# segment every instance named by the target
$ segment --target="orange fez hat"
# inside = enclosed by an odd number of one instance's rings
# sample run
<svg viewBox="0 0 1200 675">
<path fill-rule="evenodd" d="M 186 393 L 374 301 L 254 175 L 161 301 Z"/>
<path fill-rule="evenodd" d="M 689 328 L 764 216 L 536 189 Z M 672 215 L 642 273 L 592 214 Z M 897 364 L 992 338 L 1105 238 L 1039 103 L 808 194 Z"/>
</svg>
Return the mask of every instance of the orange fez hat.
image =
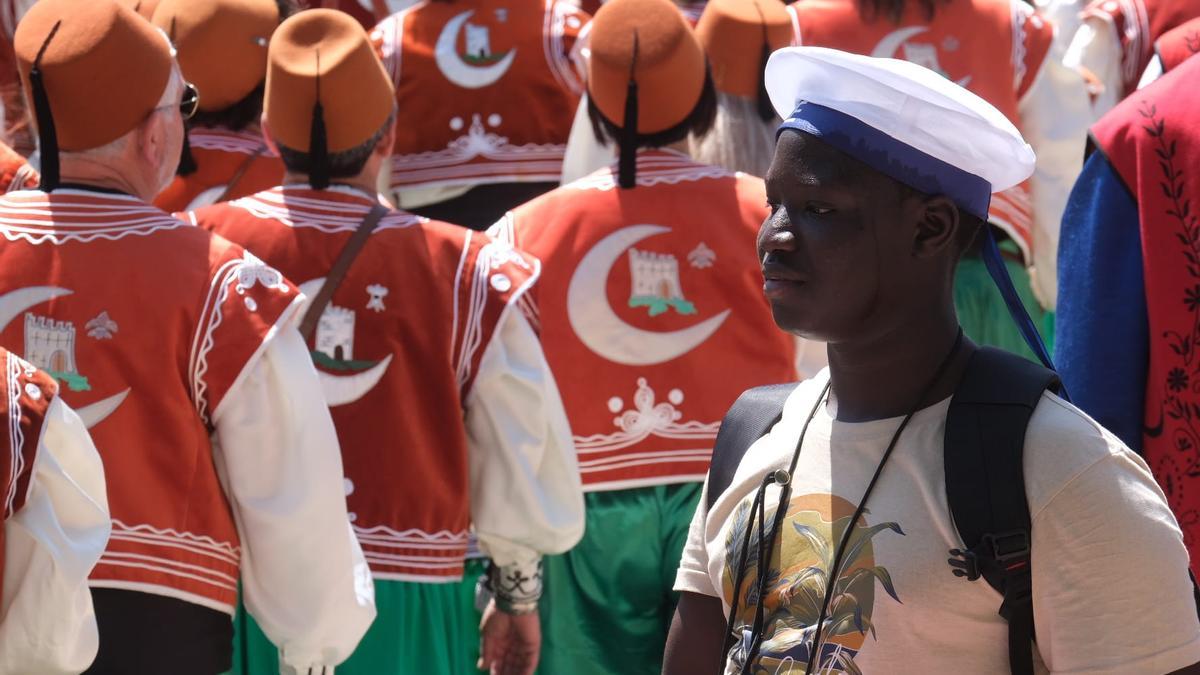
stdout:
<svg viewBox="0 0 1200 675">
<path fill-rule="evenodd" d="M 706 76 L 705 56 L 691 29 L 677 7 L 668 0 L 611 0 L 598 10 L 592 23 L 591 46 L 592 55 L 589 64 L 589 96 L 598 110 L 610 121 L 621 129 L 619 183 L 626 188 L 633 188 L 638 135 L 649 135 L 667 130 L 685 121 L 695 108 L 703 92 Z"/>
<path fill-rule="evenodd" d="M 773 51 L 791 44 L 793 40 L 793 28 L 789 14 L 780 0 L 711 0 L 705 8 L 696 29 L 697 37 L 708 56 L 712 67 L 714 83 L 718 91 L 758 101 L 760 115 L 765 120 L 773 119 L 776 115 L 766 91 L 764 77 L 766 62 Z M 754 44 L 761 47 L 753 50 Z"/>
<path fill-rule="evenodd" d="M 148 21 L 152 19 L 160 0 L 119 0 L 123 4 L 132 9 Z"/>
<path fill-rule="evenodd" d="M 322 189 L 329 185 L 328 153 L 352 149 L 367 141 L 385 125 L 395 106 L 395 96 L 392 84 L 360 24 L 348 14 L 333 9 L 313 9 L 300 12 L 280 24 L 269 44 L 264 114 L 272 136 L 280 144 L 290 149 L 310 154 L 312 169 L 309 179 L 313 188 Z"/>
<path fill-rule="evenodd" d="M 21 21 L 14 35 L 14 47 L 27 97 L 32 103 L 42 151 L 42 190 L 51 191 L 57 186 L 59 178 L 58 150 L 81 151 L 106 145 L 136 128 L 155 109 L 168 84 L 174 61 L 166 37 L 131 9 L 112 0 L 38 0 Z"/>
<path fill-rule="evenodd" d="M 177 51 L 177 59 L 185 79 L 195 85 L 199 93 L 199 110 L 209 112 L 223 110 L 242 100 L 264 81 L 266 71 L 268 42 L 280 19 L 278 6 L 275 0 L 161 0 L 153 16 L 153 23 L 167 33 Z"/>
</svg>

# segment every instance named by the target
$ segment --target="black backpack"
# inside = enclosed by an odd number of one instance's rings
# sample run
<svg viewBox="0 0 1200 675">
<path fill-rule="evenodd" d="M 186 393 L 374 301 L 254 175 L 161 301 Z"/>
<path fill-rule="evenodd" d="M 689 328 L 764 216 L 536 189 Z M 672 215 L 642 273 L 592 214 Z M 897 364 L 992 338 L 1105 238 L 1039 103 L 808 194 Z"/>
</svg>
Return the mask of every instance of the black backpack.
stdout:
<svg viewBox="0 0 1200 675">
<path fill-rule="evenodd" d="M 1031 519 L 1026 498 L 1023 468 L 1024 437 L 1029 420 L 1045 390 L 1058 392 L 1062 386 L 1056 373 L 1011 353 L 984 346 L 975 352 L 953 397 L 947 415 L 944 458 L 947 493 L 951 517 L 966 548 L 952 550 L 949 562 L 954 575 L 974 581 L 981 577 L 1004 597 L 999 612 L 1009 623 L 1009 656 L 1012 675 L 1032 675 L 1034 628 L 1030 561 Z M 739 463 L 749 447 L 781 419 L 785 400 L 797 383 L 754 388 L 743 393 L 725 416 L 716 440 L 708 478 L 707 509 L 729 487 Z"/>
</svg>

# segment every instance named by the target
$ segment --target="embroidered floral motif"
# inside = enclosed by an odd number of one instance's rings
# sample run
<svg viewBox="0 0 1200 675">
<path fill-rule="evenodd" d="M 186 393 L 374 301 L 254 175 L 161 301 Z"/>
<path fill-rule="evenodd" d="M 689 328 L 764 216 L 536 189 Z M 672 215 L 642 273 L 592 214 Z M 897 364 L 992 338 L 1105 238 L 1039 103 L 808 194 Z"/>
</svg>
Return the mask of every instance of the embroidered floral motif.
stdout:
<svg viewBox="0 0 1200 675">
<path fill-rule="evenodd" d="M 1184 169 L 1177 164 L 1177 140 L 1169 139 L 1165 123 L 1153 103 L 1143 102 L 1138 111 L 1144 122 L 1142 130 L 1153 139 L 1161 175 L 1159 186 L 1168 204 L 1166 214 L 1175 225 L 1175 237 L 1181 246 L 1187 274 L 1192 283 L 1179 299 L 1187 317 L 1175 329 L 1165 330 L 1161 335 L 1173 356 L 1174 361 L 1160 384 L 1163 394 L 1161 407 L 1157 413 L 1158 421 L 1147 426 L 1144 433 L 1151 438 L 1158 438 L 1167 432 L 1176 455 L 1161 456 L 1153 468 L 1183 528 L 1186 542 L 1192 545 L 1193 529 L 1200 524 L 1200 512 L 1184 509 L 1184 478 L 1200 477 L 1200 219 L 1192 209 L 1190 198 L 1185 193 L 1187 182 Z"/>
<path fill-rule="evenodd" d="M 246 291 L 261 283 L 265 287 L 269 289 L 286 291 L 287 287 L 281 274 L 248 251 L 244 251 L 242 263 L 237 272 L 237 279 L 238 283 L 235 289 L 238 294 L 244 295 Z"/>
</svg>

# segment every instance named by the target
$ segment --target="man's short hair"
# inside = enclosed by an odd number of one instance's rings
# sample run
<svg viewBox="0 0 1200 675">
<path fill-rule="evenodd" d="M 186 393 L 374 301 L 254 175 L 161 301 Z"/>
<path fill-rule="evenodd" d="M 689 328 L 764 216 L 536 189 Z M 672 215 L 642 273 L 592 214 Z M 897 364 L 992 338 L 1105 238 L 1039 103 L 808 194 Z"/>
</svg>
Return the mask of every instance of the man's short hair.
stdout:
<svg viewBox="0 0 1200 675">
<path fill-rule="evenodd" d="M 393 110 L 382 127 L 368 139 L 359 145 L 343 151 L 329 153 L 329 178 L 348 178 L 358 175 L 363 169 L 375 148 L 394 122 L 397 112 Z M 275 139 L 276 147 L 285 166 L 289 172 L 307 175 L 312 174 L 311 154 L 289 148 L 281 144 Z"/>
<path fill-rule="evenodd" d="M 187 121 L 187 129 L 191 129 L 199 127 L 217 127 L 234 131 L 241 131 L 254 124 L 258 123 L 262 113 L 264 89 L 264 84 L 260 83 L 257 87 L 241 100 L 224 109 L 215 111 L 198 111 L 192 118 Z"/>
<path fill-rule="evenodd" d="M 893 23 L 898 24 L 902 21 L 909 2 L 917 2 L 924 11 L 925 19 L 930 22 L 935 18 L 938 6 L 948 4 L 951 0 L 857 0 L 857 4 L 860 14 L 869 21 L 874 21 L 880 18 L 885 18 Z"/>
<path fill-rule="evenodd" d="M 637 143 L 639 148 L 657 148 L 667 146 L 686 139 L 691 135 L 697 138 L 703 137 L 712 127 L 716 117 L 717 105 L 717 96 L 710 69 L 706 63 L 706 74 L 700 97 L 696 105 L 688 116 L 678 124 L 665 130 L 651 134 L 638 134 Z M 588 99 L 588 113 L 595 137 L 601 143 L 609 143 L 617 147 L 622 133 L 621 128 L 607 118 L 595 105 L 590 95 Z"/>
</svg>

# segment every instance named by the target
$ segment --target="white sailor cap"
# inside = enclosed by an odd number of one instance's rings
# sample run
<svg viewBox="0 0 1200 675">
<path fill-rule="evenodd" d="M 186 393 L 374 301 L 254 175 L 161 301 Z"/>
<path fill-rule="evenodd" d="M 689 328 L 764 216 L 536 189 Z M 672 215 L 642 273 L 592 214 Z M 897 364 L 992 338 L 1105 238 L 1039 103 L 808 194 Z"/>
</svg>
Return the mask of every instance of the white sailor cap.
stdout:
<svg viewBox="0 0 1200 675">
<path fill-rule="evenodd" d="M 1011 122 L 991 104 L 936 72 L 907 61 L 863 56 L 819 47 L 789 47 L 774 52 L 766 65 L 765 82 L 772 104 L 784 122 L 779 129 L 791 128 L 809 133 L 889 176 L 926 194 L 944 194 L 969 213 L 986 220 L 991 193 L 1010 188 L 1033 174 L 1036 155 Z"/>
</svg>

